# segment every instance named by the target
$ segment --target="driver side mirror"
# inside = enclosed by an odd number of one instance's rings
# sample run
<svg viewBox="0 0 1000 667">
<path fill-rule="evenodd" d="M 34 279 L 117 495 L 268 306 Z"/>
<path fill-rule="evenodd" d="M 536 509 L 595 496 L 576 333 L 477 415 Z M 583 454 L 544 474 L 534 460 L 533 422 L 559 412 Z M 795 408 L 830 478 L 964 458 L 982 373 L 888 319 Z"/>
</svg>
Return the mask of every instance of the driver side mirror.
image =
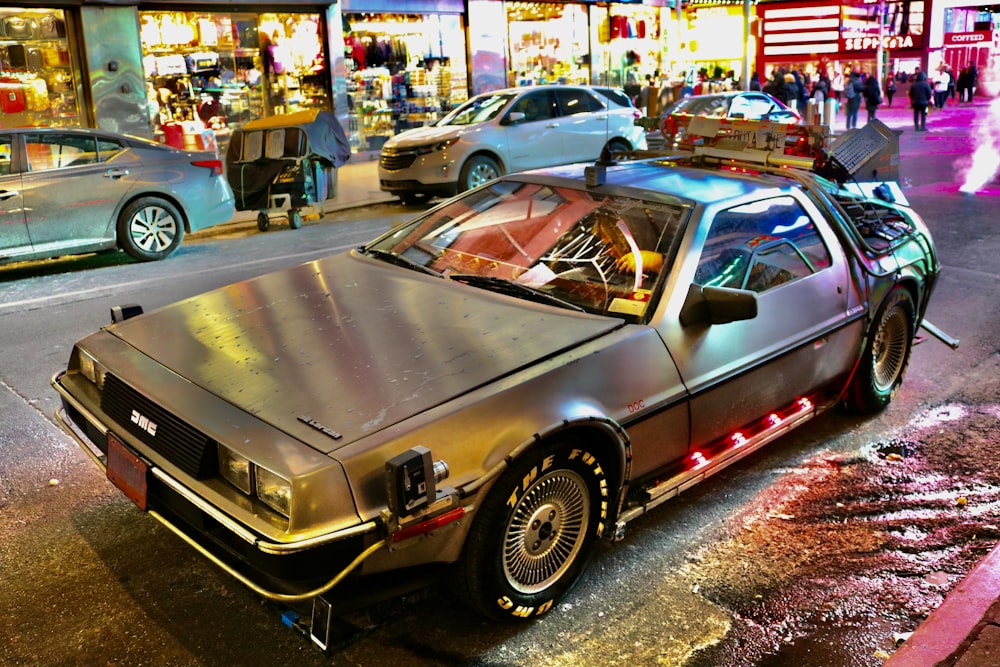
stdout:
<svg viewBox="0 0 1000 667">
<path fill-rule="evenodd" d="M 519 111 L 512 111 L 507 115 L 506 124 L 516 124 L 520 123 L 524 121 L 526 117 L 526 113 Z"/>
<path fill-rule="evenodd" d="M 700 325 L 723 324 L 731 322 L 752 319 L 757 316 L 757 295 L 752 291 L 729 288 L 715 287 L 692 284 L 680 313 L 680 322 L 684 327 Z"/>
</svg>

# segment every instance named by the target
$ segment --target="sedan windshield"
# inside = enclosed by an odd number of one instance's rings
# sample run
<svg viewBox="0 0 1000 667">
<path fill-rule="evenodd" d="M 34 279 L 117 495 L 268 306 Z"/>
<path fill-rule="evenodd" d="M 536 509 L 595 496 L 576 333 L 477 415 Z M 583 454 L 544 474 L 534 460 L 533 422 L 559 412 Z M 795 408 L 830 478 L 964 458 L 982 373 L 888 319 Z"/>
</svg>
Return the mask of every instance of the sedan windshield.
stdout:
<svg viewBox="0 0 1000 667">
<path fill-rule="evenodd" d="M 377 258 L 429 272 L 479 288 L 598 314 L 625 316 L 634 321 L 644 321 L 656 300 L 657 290 L 669 268 L 686 211 L 684 207 L 625 196 L 609 196 L 578 189 L 504 179 L 449 202 L 372 243 L 364 250 Z"/>
<path fill-rule="evenodd" d="M 491 120 L 501 113 L 516 95 L 509 93 L 507 94 L 499 94 L 477 97 L 467 101 L 436 123 L 438 126 L 461 125 L 467 125 Z"/>
</svg>

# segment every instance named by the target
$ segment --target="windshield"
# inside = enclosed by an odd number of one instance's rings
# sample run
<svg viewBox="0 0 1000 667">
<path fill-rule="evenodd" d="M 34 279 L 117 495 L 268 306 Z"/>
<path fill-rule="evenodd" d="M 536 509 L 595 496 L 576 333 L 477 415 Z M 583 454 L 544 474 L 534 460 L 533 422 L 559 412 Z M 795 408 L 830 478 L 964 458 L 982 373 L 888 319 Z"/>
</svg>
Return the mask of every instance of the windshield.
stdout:
<svg viewBox="0 0 1000 667">
<path fill-rule="evenodd" d="M 502 180 L 451 201 L 368 245 L 366 252 L 397 257 L 396 264 L 405 264 L 472 285 L 537 301 L 544 295 L 546 303 L 564 303 L 568 308 L 606 315 L 629 316 L 634 321 L 644 321 L 655 305 L 657 292 L 669 267 L 686 208 L 627 196 L 608 196 L 584 190 L 511 180 Z M 530 289 L 512 289 L 511 285 Z"/>
<path fill-rule="evenodd" d="M 468 100 L 436 123 L 437 126 L 466 125 L 488 121 L 499 115 L 516 95 L 512 93 L 481 96 Z"/>
</svg>

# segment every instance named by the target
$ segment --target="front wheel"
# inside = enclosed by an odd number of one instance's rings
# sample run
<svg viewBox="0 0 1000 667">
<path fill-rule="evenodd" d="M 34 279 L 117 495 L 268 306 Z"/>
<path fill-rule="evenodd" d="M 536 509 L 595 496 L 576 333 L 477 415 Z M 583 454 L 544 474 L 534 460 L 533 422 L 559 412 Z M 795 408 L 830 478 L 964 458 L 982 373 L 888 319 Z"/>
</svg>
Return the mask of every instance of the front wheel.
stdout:
<svg viewBox="0 0 1000 667">
<path fill-rule="evenodd" d="M 143 197 L 128 204 L 122 211 L 118 219 L 117 232 L 119 246 L 129 255 L 140 261 L 151 261 L 165 258 L 175 251 L 182 243 L 184 234 L 183 219 L 178 209 L 168 201 L 154 197 Z"/>
<path fill-rule="evenodd" d="M 264 212 L 259 212 L 257 216 L 257 226 L 259 231 L 264 232 L 268 231 L 271 223 L 270 218 L 268 214 Z"/>
<path fill-rule="evenodd" d="M 848 407 L 859 412 L 875 412 L 887 406 L 895 396 L 901 383 L 909 360 L 914 330 L 913 326 L 915 309 L 912 298 L 906 289 L 896 286 L 880 307 L 868 335 L 868 339 L 856 372 L 848 389 L 847 400 Z"/>
<path fill-rule="evenodd" d="M 303 221 L 302 215 L 300 210 L 296 209 L 291 209 L 288 214 L 288 220 L 290 229 L 294 230 L 298 230 L 302 227 Z"/>
<path fill-rule="evenodd" d="M 498 163 L 493 159 L 484 155 L 476 155 L 469 159 L 463 167 L 460 175 L 459 188 L 460 192 L 472 189 L 501 176 L 503 173 Z"/>
<path fill-rule="evenodd" d="M 525 619 L 548 612 L 556 601 L 570 590 L 583 571 L 592 543 L 604 530 L 609 505 L 606 475 L 598 457 L 591 448 L 577 441 L 551 442 L 518 460 L 497 481 L 483 503 L 471 528 L 453 585 L 460 596 L 477 611 L 496 619 Z"/>
</svg>

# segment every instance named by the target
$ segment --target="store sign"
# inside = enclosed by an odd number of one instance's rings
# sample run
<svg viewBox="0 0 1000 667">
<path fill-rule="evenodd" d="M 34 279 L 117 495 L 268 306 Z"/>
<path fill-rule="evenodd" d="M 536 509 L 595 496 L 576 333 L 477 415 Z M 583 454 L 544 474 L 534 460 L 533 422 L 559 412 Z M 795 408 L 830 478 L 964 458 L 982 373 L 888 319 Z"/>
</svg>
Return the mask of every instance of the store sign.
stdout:
<svg viewBox="0 0 1000 667">
<path fill-rule="evenodd" d="M 859 51 L 873 51 L 877 49 L 879 40 L 877 35 L 865 35 L 861 36 L 842 37 L 841 50 L 850 52 Z M 920 48 L 920 39 L 915 39 L 913 35 L 887 35 L 882 37 L 882 48 L 891 50 Z"/>
<path fill-rule="evenodd" d="M 992 41 L 992 31 L 975 31 L 973 32 L 945 33 L 944 38 L 944 45 L 949 46 L 966 46 L 982 44 L 990 44 Z"/>
</svg>

